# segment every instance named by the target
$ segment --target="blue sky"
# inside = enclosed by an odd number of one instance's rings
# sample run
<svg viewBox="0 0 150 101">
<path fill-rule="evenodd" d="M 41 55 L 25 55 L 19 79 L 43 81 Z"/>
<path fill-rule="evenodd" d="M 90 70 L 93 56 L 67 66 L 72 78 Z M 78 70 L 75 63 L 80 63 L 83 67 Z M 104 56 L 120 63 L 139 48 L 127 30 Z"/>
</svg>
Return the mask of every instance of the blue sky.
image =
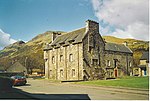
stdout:
<svg viewBox="0 0 150 101">
<path fill-rule="evenodd" d="M 133 38 L 143 40 L 149 40 L 148 37 L 148 27 L 149 23 L 148 16 L 148 0 L 0 0 L 0 49 L 14 42 L 19 40 L 28 41 L 30 40 L 37 35 L 41 33 L 43 33 L 49 30 L 69 31 L 80 28 L 85 26 L 85 21 L 88 19 L 94 20 L 100 23 L 100 31 L 102 35 L 109 35 L 118 37 L 123 38 Z M 140 10 L 141 12 L 138 11 Z"/>
<path fill-rule="evenodd" d="M 69 31 L 78 28 L 83 27 L 85 23 L 84 24 L 85 20 L 90 19 L 98 20 L 97 19 L 94 15 L 94 13 L 92 7 L 91 2 L 90 2 L 86 0 L 0 0 L 0 28 L 5 32 L 10 34 L 12 38 L 16 40 L 21 39 L 27 41 L 29 40 L 35 36 L 40 33 L 42 33 L 48 30 L 56 30 Z"/>
</svg>

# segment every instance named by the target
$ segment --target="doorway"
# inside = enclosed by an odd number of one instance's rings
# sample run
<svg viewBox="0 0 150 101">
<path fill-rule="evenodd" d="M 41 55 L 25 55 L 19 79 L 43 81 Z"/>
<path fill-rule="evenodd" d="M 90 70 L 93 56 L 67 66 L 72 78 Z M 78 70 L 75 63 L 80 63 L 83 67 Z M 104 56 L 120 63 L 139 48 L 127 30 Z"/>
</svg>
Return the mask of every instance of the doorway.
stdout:
<svg viewBox="0 0 150 101">
<path fill-rule="evenodd" d="M 114 71 L 115 77 L 119 76 L 118 75 L 118 70 L 116 68 Z"/>
</svg>

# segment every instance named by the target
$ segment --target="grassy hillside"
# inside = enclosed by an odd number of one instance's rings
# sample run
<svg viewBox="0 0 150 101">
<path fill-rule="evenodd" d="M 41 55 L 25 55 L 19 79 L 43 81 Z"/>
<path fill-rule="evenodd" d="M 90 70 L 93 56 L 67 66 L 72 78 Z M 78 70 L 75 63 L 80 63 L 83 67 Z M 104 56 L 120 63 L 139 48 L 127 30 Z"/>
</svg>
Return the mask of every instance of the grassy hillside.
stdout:
<svg viewBox="0 0 150 101">
<path fill-rule="evenodd" d="M 14 62 L 19 61 L 20 63 L 28 68 L 44 68 L 43 51 L 44 46 L 45 48 L 46 43 L 50 43 L 51 41 L 51 37 L 53 32 L 56 32 L 64 34 L 64 32 L 58 31 L 48 31 L 42 34 L 40 34 L 31 40 L 26 43 L 22 41 L 17 42 L 6 47 L 2 50 L 0 52 L 0 66 L 6 67 L 4 68 L 6 69 L 11 66 Z"/>
</svg>

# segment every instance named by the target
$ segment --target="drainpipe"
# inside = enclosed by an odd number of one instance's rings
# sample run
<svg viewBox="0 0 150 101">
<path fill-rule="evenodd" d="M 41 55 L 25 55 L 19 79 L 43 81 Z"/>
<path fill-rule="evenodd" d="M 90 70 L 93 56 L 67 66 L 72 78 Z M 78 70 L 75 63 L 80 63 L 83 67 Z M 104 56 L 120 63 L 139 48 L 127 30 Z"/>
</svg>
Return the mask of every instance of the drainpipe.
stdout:
<svg viewBox="0 0 150 101">
<path fill-rule="evenodd" d="M 56 60 L 55 58 L 56 62 L 56 81 L 58 78 L 58 48 L 56 51 Z"/>
<path fill-rule="evenodd" d="M 66 48 L 68 47 L 64 47 L 65 55 L 65 62 L 66 74 L 66 81 L 67 79 L 67 56 L 66 51 L 67 53 Z"/>
<path fill-rule="evenodd" d="M 78 81 L 79 79 L 79 44 L 77 45 L 78 49 Z"/>
<path fill-rule="evenodd" d="M 127 64 L 127 76 L 128 74 L 128 55 L 126 56 Z"/>
</svg>

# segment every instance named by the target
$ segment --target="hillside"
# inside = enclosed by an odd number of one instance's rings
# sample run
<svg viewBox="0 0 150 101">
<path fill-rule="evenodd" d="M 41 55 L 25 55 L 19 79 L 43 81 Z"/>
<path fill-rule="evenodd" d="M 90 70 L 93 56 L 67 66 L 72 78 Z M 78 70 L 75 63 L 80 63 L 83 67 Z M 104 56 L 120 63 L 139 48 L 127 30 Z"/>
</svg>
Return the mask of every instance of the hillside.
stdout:
<svg viewBox="0 0 150 101">
<path fill-rule="evenodd" d="M 38 35 L 26 43 L 22 41 L 19 41 L 6 47 L 2 50 L 0 52 L 0 66 L 6 67 L 4 68 L 6 69 L 11 66 L 14 62 L 18 61 L 23 65 L 28 67 L 26 68 L 44 68 L 43 51 L 44 46 L 45 48 L 46 43 L 50 43 L 51 41 L 51 36 L 53 32 L 56 32 L 64 34 L 64 32 L 58 31 L 48 31 L 46 32 Z M 25 63 L 26 60 L 26 65 Z"/>
<path fill-rule="evenodd" d="M 141 49 L 145 50 L 148 50 L 149 46 L 149 42 L 147 41 L 138 40 L 132 39 L 124 39 L 118 38 L 111 36 L 104 36 L 102 37 L 106 40 L 104 41 L 110 42 L 117 43 L 121 44 L 127 42 L 127 44 L 131 50 L 143 50 Z"/>
<path fill-rule="evenodd" d="M 38 35 L 26 43 L 22 41 L 19 41 L 6 47 L 2 50 L 0 52 L 0 66 L 5 67 L 5 69 L 6 69 L 11 66 L 14 62 L 18 61 L 23 65 L 27 67 L 31 72 L 32 70 L 32 68 L 38 68 L 42 70 L 43 72 L 44 67 L 43 50 L 44 46 L 45 48 L 46 43 L 50 43 L 51 41 L 52 34 L 54 31 L 50 31 L 48 31 L 46 32 Z M 138 65 L 139 59 L 142 54 L 142 52 L 149 49 L 148 46 L 149 45 L 148 42 L 139 40 L 131 39 L 122 39 L 110 36 L 103 36 L 103 37 L 107 42 L 122 43 L 127 42 L 128 44 L 128 45 L 134 53 L 134 55 L 133 53 L 135 65 Z M 65 32 L 57 31 L 55 31 L 56 32 L 63 34 L 65 34 Z"/>
</svg>

